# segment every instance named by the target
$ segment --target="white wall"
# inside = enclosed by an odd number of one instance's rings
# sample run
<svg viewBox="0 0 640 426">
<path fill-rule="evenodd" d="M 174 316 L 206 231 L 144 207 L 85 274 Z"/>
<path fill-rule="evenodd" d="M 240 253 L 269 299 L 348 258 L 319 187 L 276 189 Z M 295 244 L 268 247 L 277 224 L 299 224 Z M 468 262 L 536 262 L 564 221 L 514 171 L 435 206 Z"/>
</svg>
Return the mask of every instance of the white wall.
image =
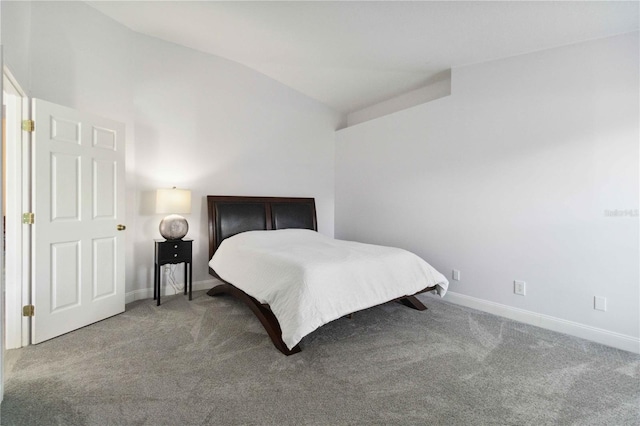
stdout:
<svg viewBox="0 0 640 426">
<path fill-rule="evenodd" d="M 138 288 L 144 288 L 152 271 L 153 254 L 150 237 L 160 238 L 157 228 L 162 216 L 152 213 L 152 191 L 157 188 L 174 186 L 192 189 L 193 211 L 187 218 L 190 225 L 189 237 L 194 238 L 194 281 L 208 280 L 208 257 L 206 195 L 243 195 L 316 197 L 319 231 L 333 237 L 334 223 L 334 131 L 341 119 L 337 113 L 263 75 L 236 63 L 141 35 L 135 37 L 136 75 L 134 95 L 137 182 L 142 196 L 138 206 L 138 227 L 135 238 Z"/>
<path fill-rule="evenodd" d="M 127 253 L 126 288 L 129 300 L 152 296 L 153 238 L 160 238 L 157 226 L 162 217 L 153 213 L 153 190 L 159 187 L 179 186 L 192 189 L 193 205 L 188 236 L 194 239 L 193 279 L 203 286 L 208 285 L 207 248 L 206 212 L 203 198 L 208 194 L 239 195 L 307 196 L 316 197 L 320 231 L 333 236 L 334 184 L 334 131 L 341 119 L 337 113 L 279 83 L 241 65 L 135 33 L 81 2 L 34 2 L 28 7 L 12 7 L 2 15 L 3 41 L 7 43 L 7 63 L 16 65 L 16 76 L 29 95 L 124 122 L 127 127 Z M 18 33 L 29 27 L 27 44 Z M 22 21 L 6 32 L 7 22 Z"/>
<path fill-rule="evenodd" d="M 640 351 L 639 217 L 605 217 L 605 210 L 639 209 L 639 84 L 638 33 L 610 38 L 452 70 L 452 96 L 338 131 L 336 153 L 336 237 L 400 246 L 415 251 L 449 277 L 453 267 L 462 271 L 462 281 L 452 281 L 450 300 L 633 350 Z M 513 294 L 513 280 L 527 281 L 527 296 Z M 607 312 L 593 310 L 595 295 L 607 297 Z"/>
<path fill-rule="evenodd" d="M 24 86 L 23 88 L 28 86 L 29 80 L 28 48 L 31 23 L 31 2 L 9 1 L 2 1 L 2 12 L 0 30 L 2 40 L 4 56 L 4 64 L 10 68 L 14 77 Z"/>
<path fill-rule="evenodd" d="M 32 2 L 30 9 L 30 19 L 25 23 L 30 29 L 27 46 L 29 71 L 28 85 L 25 89 L 30 96 L 102 116 L 125 123 L 126 129 L 126 165 L 127 195 L 126 218 L 127 232 L 126 259 L 132 259 L 126 265 L 127 291 L 132 288 L 135 260 L 133 246 L 129 243 L 137 220 L 134 207 L 137 192 L 135 178 L 135 148 L 133 110 L 131 95 L 132 90 L 131 31 L 80 2 L 56 2 Z"/>
</svg>

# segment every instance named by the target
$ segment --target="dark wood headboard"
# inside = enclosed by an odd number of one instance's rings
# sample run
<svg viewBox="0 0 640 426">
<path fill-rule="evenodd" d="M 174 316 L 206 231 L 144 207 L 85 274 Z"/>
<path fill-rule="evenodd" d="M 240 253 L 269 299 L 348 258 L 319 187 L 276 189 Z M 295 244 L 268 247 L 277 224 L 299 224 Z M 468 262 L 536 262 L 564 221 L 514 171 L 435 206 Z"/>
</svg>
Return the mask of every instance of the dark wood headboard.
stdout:
<svg viewBox="0 0 640 426">
<path fill-rule="evenodd" d="M 209 237 L 209 260 L 211 258 L 223 240 L 238 233 L 253 230 L 272 230 L 292 228 L 317 230 L 317 222 L 314 198 L 251 197 L 239 196 L 211 196 L 207 196 Z"/>
</svg>

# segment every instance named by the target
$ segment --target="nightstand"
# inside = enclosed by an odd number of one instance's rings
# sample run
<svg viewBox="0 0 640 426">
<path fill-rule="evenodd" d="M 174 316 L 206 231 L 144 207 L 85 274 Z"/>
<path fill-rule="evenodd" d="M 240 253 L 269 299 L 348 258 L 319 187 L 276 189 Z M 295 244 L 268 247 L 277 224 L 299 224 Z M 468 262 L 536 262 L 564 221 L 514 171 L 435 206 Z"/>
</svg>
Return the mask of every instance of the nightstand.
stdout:
<svg viewBox="0 0 640 426">
<path fill-rule="evenodd" d="M 161 266 L 167 264 L 185 263 L 185 275 L 184 294 L 187 295 L 187 284 L 189 293 L 189 300 L 192 300 L 192 239 L 173 240 L 155 239 L 154 291 L 154 300 L 157 299 L 157 307 L 161 304 L 160 298 Z"/>
</svg>

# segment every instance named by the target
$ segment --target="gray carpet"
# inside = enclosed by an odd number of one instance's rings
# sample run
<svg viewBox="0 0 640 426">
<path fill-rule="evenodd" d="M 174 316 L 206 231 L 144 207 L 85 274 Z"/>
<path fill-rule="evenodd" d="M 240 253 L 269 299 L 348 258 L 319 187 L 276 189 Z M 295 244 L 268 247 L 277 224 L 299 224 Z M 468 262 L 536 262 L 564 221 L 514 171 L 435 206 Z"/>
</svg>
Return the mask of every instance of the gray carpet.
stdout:
<svg viewBox="0 0 640 426">
<path fill-rule="evenodd" d="M 356 314 L 353 319 L 339 319 L 304 338 L 301 353 L 287 358 L 274 348 L 255 316 L 242 304 L 228 297 L 212 298 L 198 291 L 191 303 L 182 296 L 166 297 L 159 308 L 150 299 L 129 304 L 125 313 L 38 345 L 6 352 L 6 388 L 1 410 L 1 425 L 155 425 L 300 424 L 323 425 L 367 424 L 526 425 L 640 425 L 640 356 L 424 297 L 429 310 L 420 313 L 394 302 Z"/>
</svg>

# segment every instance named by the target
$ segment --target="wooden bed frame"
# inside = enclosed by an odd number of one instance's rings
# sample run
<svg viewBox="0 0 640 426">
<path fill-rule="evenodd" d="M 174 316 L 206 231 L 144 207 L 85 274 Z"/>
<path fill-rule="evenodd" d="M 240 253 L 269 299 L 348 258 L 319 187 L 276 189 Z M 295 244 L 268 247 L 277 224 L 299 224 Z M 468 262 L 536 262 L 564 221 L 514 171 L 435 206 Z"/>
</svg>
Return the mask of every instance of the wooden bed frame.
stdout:
<svg viewBox="0 0 640 426">
<path fill-rule="evenodd" d="M 271 230 L 293 228 L 309 229 L 317 232 L 317 222 L 314 198 L 251 197 L 239 196 L 207 196 L 209 237 L 209 259 L 211 259 L 216 250 L 224 239 L 242 232 L 254 230 Z M 209 273 L 224 283 L 206 292 L 211 296 L 218 296 L 224 294 L 228 294 L 244 302 L 252 311 L 261 322 L 276 348 L 286 355 L 291 355 L 301 351 L 299 344 L 290 350 L 283 341 L 280 324 L 268 305 L 261 303 L 248 294 L 220 278 L 210 266 Z M 387 302 L 398 301 L 405 305 L 418 310 L 428 309 L 414 295 L 437 289 L 433 286 L 422 290 L 412 295 L 404 296 Z"/>
</svg>

